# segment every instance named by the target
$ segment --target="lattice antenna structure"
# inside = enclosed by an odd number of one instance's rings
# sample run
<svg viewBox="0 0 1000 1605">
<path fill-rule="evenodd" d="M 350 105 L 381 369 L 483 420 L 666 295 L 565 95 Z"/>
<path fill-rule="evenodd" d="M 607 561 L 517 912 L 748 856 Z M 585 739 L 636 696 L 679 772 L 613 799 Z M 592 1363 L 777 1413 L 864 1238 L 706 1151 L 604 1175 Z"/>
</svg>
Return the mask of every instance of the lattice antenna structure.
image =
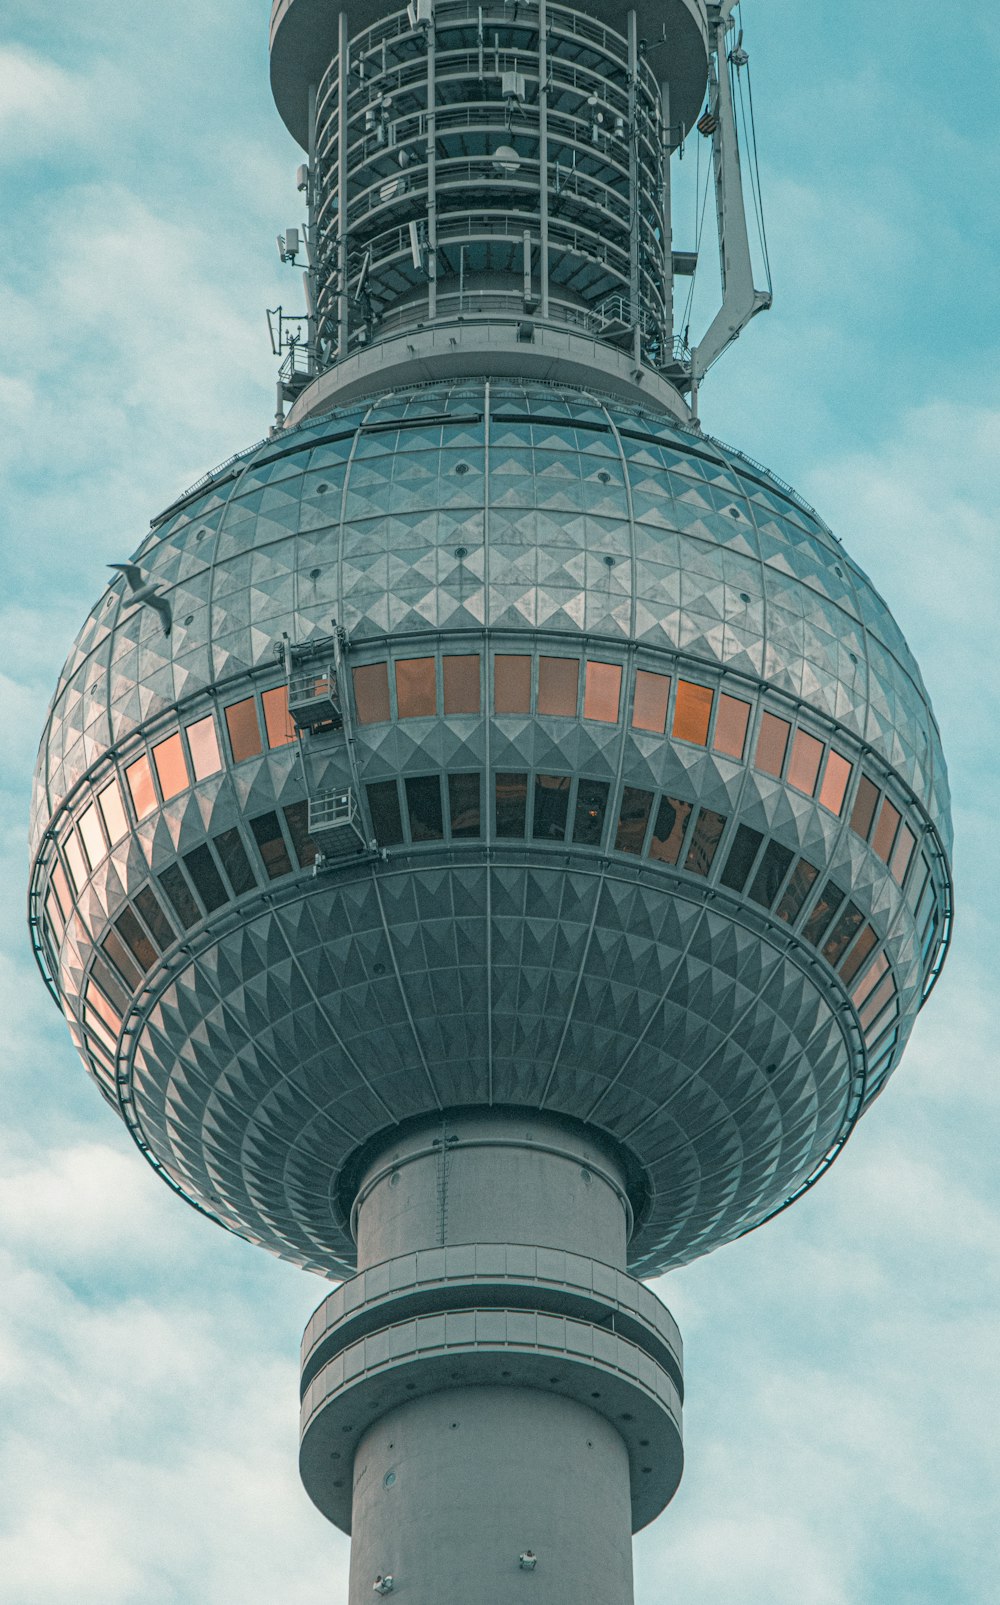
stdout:
<svg viewBox="0 0 1000 1605">
<path fill-rule="evenodd" d="M 306 312 L 268 314 L 283 369 L 269 436 L 208 474 L 155 519 L 91 610 L 68 656 L 46 721 L 35 778 L 29 923 L 39 965 L 94 1083 L 168 1186 L 225 1228 L 334 1282 L 303 1338 L 300 1471 L 310 1498 L 351 1540 L 349 1605 L 392 1593 L 414 1605 L 633 1604 L 631 1535 L 665 1509 L 682 1476 L 682 1348 L 675 1321 L 643 1282 L 758 1227 L 817 1183 L 889 1080 L 942 965 L 951 928 L 950 803 L 940 737 L 919 670 L 885 603 L 812 507 L 764 466 L 704 433 L 695 417 L 700 379 L 770 295 L 754 285 L 732 96 L 747 61 L 727 1 L 647 0 L 640 6 L 468 1 L 277 0 L 271 19 L 271 79 L 280 113 L 306 155 L 296 178 L 309 219 L 278 237 L 281 256 L 305 276 Z M 671 161 L 685 139 L 711 139 L 722 270 L 720 308 L 691 350 L 676 339 L 673 280 L 695 263 L 671 243 Z"/>
</svg>

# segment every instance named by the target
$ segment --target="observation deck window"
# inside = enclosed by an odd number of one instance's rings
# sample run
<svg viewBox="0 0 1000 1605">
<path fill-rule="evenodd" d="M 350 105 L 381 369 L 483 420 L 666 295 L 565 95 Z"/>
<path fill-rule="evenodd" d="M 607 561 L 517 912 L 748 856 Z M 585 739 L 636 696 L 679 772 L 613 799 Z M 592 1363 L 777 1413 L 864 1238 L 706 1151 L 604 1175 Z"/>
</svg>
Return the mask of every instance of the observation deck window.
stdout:
<svg viewBox="0 0 1000 1605">
<path fill-rule="evenodd" d="M 157 950 L 131 908 L 126 907 L 114 921 L 114 928 L 143 973 L 147 973 L 156 962 Z"/>
<path fill-rule="evenodd" d="M 720 884 L 730 889 L 738 892 L 743 890 L 763 839 L 762 833 L 745 824 L 740 824 L 737 829 L 723 869 L 720 875 Z"/>
<path fill-rule="evenodd" d="M 877 944 L 878 938 L 874 928 L 867 924 L 862 930 L 839 966 L 839 973 L 845 985 L 849 986 Z"/>
<path fill-rule="evenodd" d="M 892 855 L 890 863 L 890 872 L 900 886 L 904 884 L 916 843 L 914 833 L 904 823 L 900 829 Z"/>
<path fill-rule="evenodd" d="M 785 879 L 794 857 L 792 850 L 772 839 L 768 844 L 750 889 L 749 895 L 751 899 L 767 909 L 771 908 Z"/>
<path fill-rule="evenodd" d="M 564 841 L 565 837 L 571 781 L 569 777 L 538 774 L 535 778 L 532 834 L 535 839 Z"/>
<path fill-rule="evenodd" d="M 849 945 L 863 924 L 863 913 L 854 903 L 849 903 L 837 919 L 822 949 L 822 956 L 835 969 Z"/>
<path fill-rule="evenodd" d="M 573 843 L 580 845 L 598 846 L 602 842 L 610 789 L 609 782 L 581 778 L 578 783 L 573 826 Z"/>
<path fill-rule="evenodd" d="M 446 655 L 442 657 L 443 679 L 443 703 L 445 715 L 479 714 L 481 707 L 480 674 L 480 658 L 478 654 L 464 655 Z"/>
<path fill-rule="evenodd" d="M 275 879 L 291 872 L 292 867 L 278 817 L 275 812 L 271 811 L 256 817 L 250 821 L 252 833 L 269 879 Z"/>
<path fill-rule="evenodd" d="M 872 840 L 872 849 L 882 862 L 888 864 L 900 822 L 900 813 L 887 798 L 884 798 Z"/>
<path fill-rule="evenodd" d="M 296 738 L 296 728 L 289 711 L 288 696 L 288 688 L 285 683 L 262 692 L 261 696 L 268 748 L 273 750 L 294 742 Z"/>
<path fill-rule="evenodd" d="M 308 804 L 305 800 L 284 806 L 283 811 L 286 827 L 299 867 L 304 869 L 312 866 L 316 859 L 318 848 L 308 830 Z"/>
<path fill-rule="evenodd" d="M 64 920 L 68 918 L 73 902 L 73 897 L 67 877 L 60 861 L 56 858 L 53 862 L 51 873 L 51 886 L 59 905 Z"/>
<path fill-rule="evenodd" d="M 369 783 L 366 789 L 369 808 L 376 840 L 382 846 L 403 844 L 404 836 L 397 788 L 395 780 Z"/>
<path fill-rule="evenodd" d="M 824 744 L 799 727 L 796 731 L 793 741 L 787 776 L 788 784 L 807 795 L 812 797 L 816 787 Z"/>
<path fill-rule="evenodd" d="M 61 843 L 69 872 L 70 878 L 77 892 L 82 891 L 87 879 L 88 870 L 80 844 L 71 826 L 66 832 Z"/>
<path fill-rule="evenodd" d="M 685 860 L 684 868 L 695 875 L 707 876 L 710 870 L 727 822 L 726 817 L 704 808 L 699 811 Z"/>
<path fill-rule="evenodd" d="M 144 754 L 125 769 L 126 780 L 137 820 L 141 820 L 154 811 L 157 805 L 157 799 L 148 757 Z"/>
<path fill-rule="evenodd" d="M 617 724 L 619 720 L 621 695 L 622 665 L 587 660 L 585 670 L 584 717 L 599 722 Z"/>
<path fill-rule="evenodd" d="M 212 913 L 230 900 L 208 845 L 202 844 L 185 854 L 183 861 L 196 891 L 204 906 L 206 913 Z"/>
<path fill-rule="evenodd" d="M 214 717 L 210 714 L 186 727 L 186 733 L 195 781 L 201 781 L 219 772 L 222 768 L 222 763 L 216 730 Z"/>
<path fill-rule="evenodd" d="M 580 663 L 577 659 L 569 658 L 540 657 L 538 668 L 538 697 L 537 710 L 540 715 L 571 717 L 577 714 Z"/>
<path fill-rule="evenodd" d="M 98 802 L 109 840 L 112 845 L 126 835 L 129 829 L 128 820 L 117 781 L 113 780 L 98 795 Z"/>
<path fill-rule="evenodd" d="M 760 770 L 775 777 L 781 776 L 791 727 L 790 723 L 766 711 L 762 715 L 755 756 L 755 767 Z"/>
<path fill-rule="evenodd" d="M 692 807 L 690 802 L 663 795 L 658 808 L 649 850 L 650 858 L 672 865 L 678 863 Z"/>
<path fill-rule="evenodd" d="M 477 773 L 448 773 L 448 792 L 450 832 L 452 839 L 480 838 L 481 834 L 481 774 Z"/>
<path fill-rule="evenodd" d="M 108 850 L 98 813 L 96 802 L 92 802 L 82 813 L 77 823 L 87 859 L 92 870 L 102 860 Z"/>
<path fill-rule="evenodd" d="M 524 838 L 526 831 L 527 794 L 527 773 L 505 773 L 497 772 L 495 783 L 496 837 L 505 839 Z"/>
<path fill-rule="evenodd" d="M 260 755 L 262 751 L 262 743 L 255 698 L 251 696 L 229 705 L 224 709 L 233 761 L 238 763 Z"/>
<path fill-rule="evenodd" d="M 660 734 L 665 733 L 667 713 L 671 681 L 670 677 L 641 669 L 636 671 L 632 721 L 633 728 Z"/>
<path fill-rule="evenodd" d="M 777 917 L 791 925 L 796 922 L 818 877 L 818 869 L 802 857 L 794 868 L 776 911 Z"/>
<path fill-rule="evenodd" d="M 710 688 L 679 679 L 677 690 L 672 731 L 673 737 L 701 746 L 707 745 L 714 693 Z"/>
<path fill-rule="evenodd" d="M 631 854 L 641 853 L 653 800 L 654 793 L 626 785 L 623 790 L 615 842 L 615 850 Z"/>
<path fill-rule="evenodd" d="M 153 747 L 152 752 L 161 794 L 164 802 L 186 789 L 190 783 L 183 751 L 180 734 L 175 733 Z"/>
<path fill-rule="evenodd" d="M 200 911 L 187 881 L 178 865 L 172 864 L 165 867 L 157 876 L 160 886 L 183 929 L 187 930 L 197 924 L 201 917 Z"/>
<path fill-rule="evenodd" d="M 829 750 L 819 794 L 819 803 L 833 814 L 839 816 L 842 810 L 853 767 L 847 759 L 833 749 Z"/>
<path fill-rule="evenodd" d="M 869 836 L 879 795 L 878 787 L 865 775 L 861 775 L 850 819 L 850 827 L 853 832 L 867 842 Z"/>
<path fill-rule="evenodd" d="M 494 659 L 494 703 L 496 714 L 526 714 L 530 712 L 531 702 L 531 677 L 532 661 L 529 655 L 503 655 L 497 654 Z"/>
<path fill-rule="evenodd" d="M 385 662 L 374 663 L 353 668 L 353 678 L 355 705 L 359 724 L 370 724 L 386 722 L 391 718 L 387 666 Z"/>
<path fill-rule="evenodd" d="M 433 656 L 423 658 L 397 660 L 394 666 L 398 717 L 402 719 L 417 717 L 433 717 L 436 712 L 436 666 Z"/>
<path fill-rule="evenodd" d="M 404 780 L 411 840 L 415 843 L 443 839 L 444 831 L 440 777 L 436 774 L 425 776 L 409 776 Z"/>
<path fill-rule="evenodd" d="M 836 913 L 845 899 L 845 892 L 832 881 L 827 881 L 802 930 L 803 939 L 812 945 L 817 947 Z"/>
<path fill-rule="evenodd" d="M 223 869 L 235 895 L 242 895 L 256 888 L 257 882 L 239 830 L 233 827 L 215 836 L 213 841 Z"/>
<path fill-rule="evenodd" d="M 175 938 L 175 934 L 165 913 L 150 886 L 146 885 L 136 893 L 135 902 L 138 909 L 155 942 L 162 951 L 171 945 Z"/>
<path fill-rule="evenodd" d="M 133 991 L 141 985 L 141 974 L 116 930 L 113 926 L 105 935 L 100 945 L 103 952 L 117 972 Z"/>
<path fill-rule="evenodd" d="M 714 750 L 738 760 L 743 759 L 751 705 L 744 701 L 721 693 L 712 746 Z"/>
</svg>

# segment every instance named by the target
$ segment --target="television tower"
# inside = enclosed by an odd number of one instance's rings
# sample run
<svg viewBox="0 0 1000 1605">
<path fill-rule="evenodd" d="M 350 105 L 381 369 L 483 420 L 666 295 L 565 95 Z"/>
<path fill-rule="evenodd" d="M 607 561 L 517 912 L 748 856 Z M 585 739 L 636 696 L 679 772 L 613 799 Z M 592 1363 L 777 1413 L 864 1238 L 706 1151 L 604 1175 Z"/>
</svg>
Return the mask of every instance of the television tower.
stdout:
<svg viewBox="0 0 1000 1605">
<path fill-rule="evenodd" d="M 39 964 L 91 1075 L 154 1169 L 188 1202 L 235 1233 L 333 1280 L 303 1339 L 301 1473 L 311 1499 L 352 1541 L 350 1605 L 393 1592 L 412 1605 L 630 1605 L 632 1533 L 662 1512 L 681 1479 L 682 1346 L 674 1321 L 642 1281 L 748 1232 L 813 1186 L 887 1081 L 941 965 L 951 922 L 949 802 L 940 739 L 918 669 L 883 601 L 813 510 L 773 473 L 701 431 L 697 387 L 709 367 L 771 296 L 754 284 L 737 129 L 748 61 L 727 0 L 573 0 L 275 1 L 270 68 L 278 110 L 301 149 L 305 223 L 279 236 L 282 258 L 304 269 L 305 313 L 270 315 L 280 368 L 277 416 L 268 438 L 214 470 L 160 514 L 89 613 L 59 681 L 40 747 L 33 812 L 30 923 Z M 722 273 L 720 309 L 694 345 L 677 334 L 674 285 L 698 266 L 670 225 L 673 161 L 702 139 L 716 203 Z"/>
</svg>

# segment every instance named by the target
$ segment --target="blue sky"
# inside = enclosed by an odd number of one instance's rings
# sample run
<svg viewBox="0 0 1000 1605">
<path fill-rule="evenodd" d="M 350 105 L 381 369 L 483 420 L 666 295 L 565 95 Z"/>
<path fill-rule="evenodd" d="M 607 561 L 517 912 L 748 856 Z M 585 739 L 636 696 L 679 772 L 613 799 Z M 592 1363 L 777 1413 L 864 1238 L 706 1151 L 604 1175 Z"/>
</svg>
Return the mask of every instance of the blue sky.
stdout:
<svg viewBox="0 0 1000 1605">
<path fill-rule="evenodd" d="M 998 1449 L 998 1081 L 989 1012 L 997 970 L 997 556 L 1000 358 L 997 307 L 1000 28 L 989 8 L 745 0 L 776 300 L 711 375 L 701 405 L 706 428 L 764 460 L 815 503 L 889 600 L 924 670 L 943 732 L 955 799 L 958 922 L 950 962 L 896 1077 L 825 1182 L 776 1223 L 659 1284 L 687 1340 L 686 1476 L 672 1508 L 636 1542 L 638 1605 L 979 1605 L 996 1596 Z M 272 236 L 298 218 L 294 149 L 266 92 L 266 0 L 176 0 L 168 7 L 99 0 L 9 0 L 0 30 L 0 173 L 8 240 L 1 264 L 0 452 L 3 583 L 0 1014 L 5 1040 L 0 1099 L 0 1590 L 10 1605 L 299 1605 L 346 1597 L 347 1545 L 309 1506 L 296 1472 L 296 1346 L 322 1285 L 216 1230 L 179 1204 L 147 1169 L 87 1081 L 32 965 L 23 924 L 27 798 L 37 736 L 60 663 L 111 561 L 126 557 L 160 507 L 206 468 L 265 434 L 274 403 L 263 307 L 297 295 L 278 263 Z"/>
</svg>

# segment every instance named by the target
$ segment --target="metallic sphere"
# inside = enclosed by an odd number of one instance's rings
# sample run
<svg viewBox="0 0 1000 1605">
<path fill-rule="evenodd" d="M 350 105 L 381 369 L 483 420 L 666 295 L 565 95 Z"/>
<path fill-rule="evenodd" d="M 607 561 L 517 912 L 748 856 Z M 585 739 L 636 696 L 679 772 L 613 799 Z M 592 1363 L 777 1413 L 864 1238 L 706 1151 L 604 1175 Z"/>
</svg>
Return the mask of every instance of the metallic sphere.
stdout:
<svg viewBox="0 0 1000 1605">
<path fill-rule="evenodd" d="M 393 393 L 288 429 L 216 471 L 164 513 L 91 613 L 65 666 L 41 743 L 34 802 L 31 913 L 39 959 L 91 1072 L 154 1165 L 191 1203 L 283 1257 L 338 1274 L 353 1264 L 349 1202 L 373 1140 L 437 1110 L 487 1106 L 542 1110 L 580 1122 L 623 1159 L 635 1221 L 629 1264 L 644 1276 L 689 1259 L 752 1228 L 806 1188 L 827 1166 L 894 1067 L 942 959 L 950 919 L 948 789 L 937 729 L 917 667 L 881 598 L 815 514 L 773 475 L 731 449 L 654 414 L 530 384 L 466 382 Z"/>
</svg>

